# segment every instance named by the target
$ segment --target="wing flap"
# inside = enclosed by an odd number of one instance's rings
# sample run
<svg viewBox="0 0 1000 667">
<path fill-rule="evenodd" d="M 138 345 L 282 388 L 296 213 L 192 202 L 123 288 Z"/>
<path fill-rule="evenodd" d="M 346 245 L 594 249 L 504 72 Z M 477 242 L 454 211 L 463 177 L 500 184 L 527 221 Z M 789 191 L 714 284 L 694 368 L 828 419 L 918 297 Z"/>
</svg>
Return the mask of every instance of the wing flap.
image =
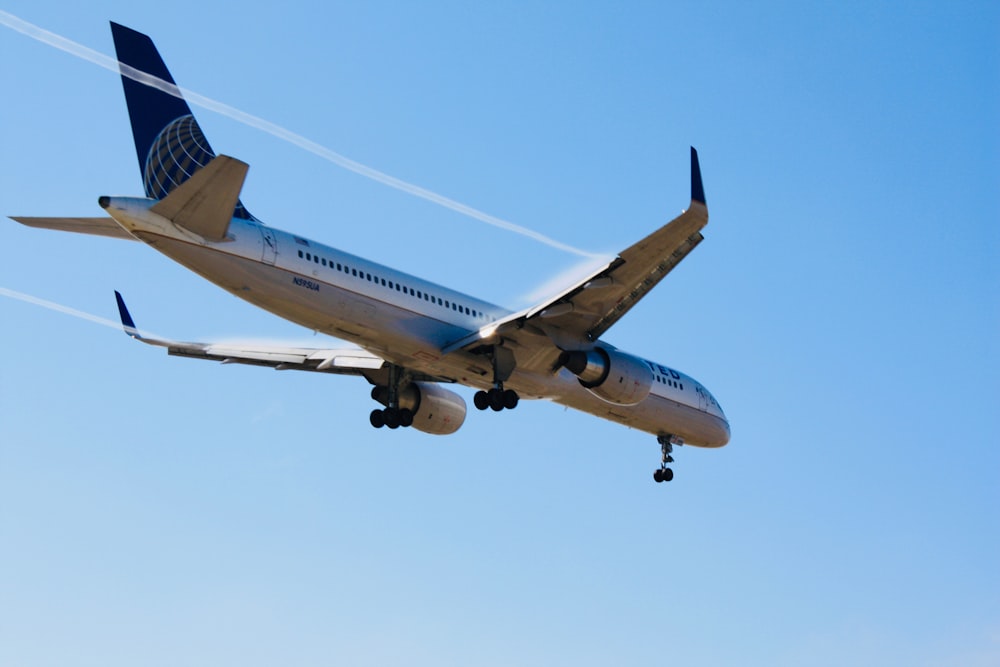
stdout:
<svg viewBox="0 0 1000 667">
<path fill-rule="evenodd" d="M 360 349 L 329 349 L 305 348 L 250 344 L 245 345 L 186 343 L 163 341 L 154 342 L 142 337 L 143 342 L 159 345 L 167 348 L 168 355 L 216 361 L 225 364 L 235 363 L 269 367 L 281 370 L 302 370 L 344 375 L 362 375 L 367 371 L 379 370 L 386 364 L 382 358 Z"/>
</svg>

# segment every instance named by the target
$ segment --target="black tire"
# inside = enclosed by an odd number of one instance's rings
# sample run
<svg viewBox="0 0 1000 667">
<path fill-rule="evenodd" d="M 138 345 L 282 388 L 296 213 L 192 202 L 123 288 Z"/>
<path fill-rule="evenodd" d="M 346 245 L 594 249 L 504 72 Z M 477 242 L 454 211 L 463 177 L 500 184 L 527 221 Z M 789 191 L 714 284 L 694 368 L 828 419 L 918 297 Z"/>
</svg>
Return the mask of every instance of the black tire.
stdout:
<svg viewBox="0 0 1000 667">
<path fill-rule="evenodd" d="M 504 409 L 503 392 L 495 388 L 490 390 L 488 394 L 490 408 L 494 411 L 498 412 Z"/>
<path fill-rule="evenodd" d="M 385 424 L 383 413 L 382 409 L 376 409 L 371 412 L 370 417 L 370 421 L 371 425 L 375 428 L 382 428 Z"/>
<path fill-rule="evenodd" d="M 414 415 L 412 411 L 404 408 L 399 410 L 398 416 L 399 420 L 399 425 L 404 428 L 412 426 L 414 419 Z"/>
<path fill-rule="evenodd" d="M 656 483 L 662 483 L 664 480 L 662 474 L 662 470 L 660 469 L 656 469 L 653 474 L 653 477 Z"/>
<path fill-rule="evenodd" d="M 507 409 L 513 409 L 517 407 L 519 400 L 518 394 L 513 390 L 508 389 L 503 392 L 503 406 Z"/>
<path fill-rule="evenodd" d="M 395 429 L 399 427 L 400 424 L 399 415 L 396 409 L 388 408 L 383 411 L 384 422 L 386 426 L 391 429 Z"/>
<path fill-rule="evenodd" d="M 490 401 L 487 392 L 481 390 L 474 393 L 474 403 L 475 407 L 479 410 L 486 410 L 490 405 Z"/>
<path fill-rule="evenodd" d="M 672 480 L 674 476 L 674 474 L 671 468 L 664 468 L 662 476 L 664 481 L 668 482 Z"/>
</svg>

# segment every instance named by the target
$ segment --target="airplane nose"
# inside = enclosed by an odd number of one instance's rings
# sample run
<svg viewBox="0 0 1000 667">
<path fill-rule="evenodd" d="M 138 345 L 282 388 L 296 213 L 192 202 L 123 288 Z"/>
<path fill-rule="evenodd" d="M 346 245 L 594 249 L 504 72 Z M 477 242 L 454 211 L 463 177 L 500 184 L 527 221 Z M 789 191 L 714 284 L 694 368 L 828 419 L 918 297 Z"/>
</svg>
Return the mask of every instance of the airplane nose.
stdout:
<svg viewBox="0 0 1000 667">
<path fill-rule="evenodd" d="M 720 447 L 725 445 L 729 442 L 731 434 L 730 424 L 724 417 L 721 421 L 721 430 Z"/>
</svg>

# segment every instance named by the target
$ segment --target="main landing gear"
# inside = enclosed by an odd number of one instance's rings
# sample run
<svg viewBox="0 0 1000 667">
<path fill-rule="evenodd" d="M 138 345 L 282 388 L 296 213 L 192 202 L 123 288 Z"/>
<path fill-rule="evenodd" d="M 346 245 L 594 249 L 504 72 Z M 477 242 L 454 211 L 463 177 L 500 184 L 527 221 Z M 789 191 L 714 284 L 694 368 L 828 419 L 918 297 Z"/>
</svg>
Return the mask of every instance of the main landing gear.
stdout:
<svg viewBox="0 0 1000 667">
<path fill-rule="evenodd" d="M 672 480 L 674 476 L 672 469 L 666 465 L 675 461 L 671 455 L 674 445 L 679 446 L 684 444 L 682 439 L 675 436 L 667 435 L 660 435 L 657 439 L 661 446 L 662 456 L 660 468 L 654 471 L 653 478 L 657 483 L 668 482 Z"/>
<path fill-rule="evenodd" d="M 515 367 L 516 363 L 513 353 L 508 349 L 499 344 L 491 347 L 488 353 L 493 367 L 494 387 L 488 391 L 477 391 L 474 396 L 474 404 L 477 409 L 482 410 L 489 408 L 497 412 L 507 409 L 514 409 L 519 401 L 519 396 L 514 390 L 504 389 L 503 382 L 509 378 Z"/>
<path fill-rule="evenodd" d="M 389 381 L 387 387 L 374 387 L 371 394 L 373 399 L 382 403 L 387 406 L 383 409 L 374 409 L 370 414 L 370 422 L 373 427 L 378 428 L 386 427 L 393 429 L 412 426 L 414 419 L 414 410 L 400 406 L 400 387 L 408 383 L 408 379 L 404 377 L 405 373 L 403 368 L 393 365 L 389 369 Z"/>
<path fill-rule="evenodd" d="M 515 391 L 508 389 L 504 390 L 501 382 L 495 387 L 487 391 L 480 390 L 475 393 L 473 402 L 476 408 L 480 410 L 485 410 L 488 408 L 498 412 L 504 409 L 514 409 L 517 405 L 519 401 L 519 396 Z"/>
<path fill-rule="evenodd" d="M 413 424 L 414 416 L 412 411 L 405 408 L 399 409 L 390 407 L 383 409 L 374 409 L 370 414 L 370 422 L 373 427 L 378 428 L 387 427 L 391 429 L 395 429 L 401 427 L 408 427 Z"/>
</svg>

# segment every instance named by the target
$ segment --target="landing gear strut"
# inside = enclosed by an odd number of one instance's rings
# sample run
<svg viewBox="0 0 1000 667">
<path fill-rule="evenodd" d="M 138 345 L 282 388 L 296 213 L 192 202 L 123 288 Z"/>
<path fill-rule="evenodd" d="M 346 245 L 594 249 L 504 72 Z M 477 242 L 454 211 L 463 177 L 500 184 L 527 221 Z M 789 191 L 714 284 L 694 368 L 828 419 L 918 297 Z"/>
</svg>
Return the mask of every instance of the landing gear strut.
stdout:
<svg viewBox="0 0 1000 667">
<path fill-rule="evenodd" d="M 375 387 L 372 391 L 372 398 L 388 405 L 383 409 L 375 409 L 370 414 L 370 422 L 373 427 L 378 428 L 387 427 L 391 429 L 412 426 L 414 419 L 414 412 L 407 408 L 400 408 L 399 401 L 400 387 L 403 382 L 404 369 L 398 366 L 392 365 L 389 369 L 389 380 L 387 388 Z M 384 388 L 388 390 L 388 396 L 387 401 L 383 393 Z"/>
<path fill-rule="evenodd" d="M 683 445 L 683 440 L 675 436 L 667 435 L 660 435 L 657 439 L 661 446 L 662 457 L 660 468 L 654 471 L 653 476 L 654 480 L 658 483 L 671 481 L 674 476 L 672 469 L 666 465 L 675 461 L 671 455 L 674 445 L 679 446 Z"/>
<path fill-rule="evenodd" d="M 482 410 L 489 408 L 497 412 L 507 409 L 514 409 L 519 401 L 519 396 L 514 390 L 504 389 L 503 382 L 509 378 L 513 371 L 516 364 L 513 353 L 501 345 L 495 345 L 490 348 L 489 354 L 492 363 L 494 379 L 494 387 L 488 391 L 478 390 L 474 396 L 474 404 L 477 409 Z"/>
</svg>

